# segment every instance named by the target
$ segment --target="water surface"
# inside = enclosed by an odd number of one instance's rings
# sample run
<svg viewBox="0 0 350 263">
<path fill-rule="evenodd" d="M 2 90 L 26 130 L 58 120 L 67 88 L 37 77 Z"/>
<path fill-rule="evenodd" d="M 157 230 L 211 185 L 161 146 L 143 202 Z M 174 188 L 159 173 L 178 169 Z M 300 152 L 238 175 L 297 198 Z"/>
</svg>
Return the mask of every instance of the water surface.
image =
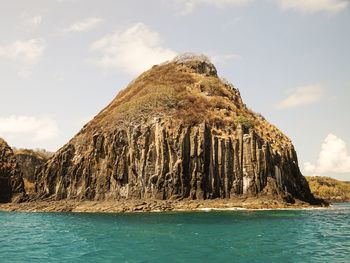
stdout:
<svg viewBox="0 0 350 263">
<path fill-rule="evenodd" d="M 220 212 L 143 213 L 133 214 L 42 213 L 0 212 L 0 263 L 31 262 L 140 262 L 160 262 L 164 263 L 177 262 L 299 262 L 350 262 L 350 203 L 343 203 L 325 210 L 232 211 Z"/>
</svg>

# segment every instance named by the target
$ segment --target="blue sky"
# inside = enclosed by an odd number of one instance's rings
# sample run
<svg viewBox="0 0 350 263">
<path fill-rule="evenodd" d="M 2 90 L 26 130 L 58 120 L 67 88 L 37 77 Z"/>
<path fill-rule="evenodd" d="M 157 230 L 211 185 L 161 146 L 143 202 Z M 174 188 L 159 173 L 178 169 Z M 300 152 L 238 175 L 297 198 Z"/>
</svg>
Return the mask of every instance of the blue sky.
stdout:
<svg viewBox="0 0 350 263">
<path fill-rule="evenodd" d="M 179 53 L 188 51 L 207 54 L 217 67 L 219 74 L 229 80 L 239 89 L 246 104 L 255 111 L 262 114 L 292 139 L 298 153 L 300 165 L 305 175 L 311 174 L 324 175 L 350 180 L 350 125 L 349 121 L 350 105 L 350 2 L 346 0 L 157 0 L 142 1 L 42 0 L 24 1 L 15 0 L 3 2 L 0 11 L 0 69 L 2 73 L 0 80 L 0 135 L 14 147 L 43 148 L 55 151 L 71 138 L 90 119 L 112 100 L 119 91 L 141 72 L 153 65 L 169 59 Z"/>
</svg>

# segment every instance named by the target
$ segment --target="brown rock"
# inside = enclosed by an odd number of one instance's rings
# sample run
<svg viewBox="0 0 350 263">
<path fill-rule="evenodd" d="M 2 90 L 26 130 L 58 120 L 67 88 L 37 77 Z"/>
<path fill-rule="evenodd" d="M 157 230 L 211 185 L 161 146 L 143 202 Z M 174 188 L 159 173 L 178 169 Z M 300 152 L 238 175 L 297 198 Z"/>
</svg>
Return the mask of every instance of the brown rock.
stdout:
<svg viewBox="0 0 350 263">
<path fill-rule="evenodd" d="M 23 177 L 25 190 L 28 195 L 32 195 L 35 189 L 35 173 L 52 155 L 52 153 L 42 150 L 19 149 L 13 149 L 17 164 L 21 172 Z"/>
</svg>

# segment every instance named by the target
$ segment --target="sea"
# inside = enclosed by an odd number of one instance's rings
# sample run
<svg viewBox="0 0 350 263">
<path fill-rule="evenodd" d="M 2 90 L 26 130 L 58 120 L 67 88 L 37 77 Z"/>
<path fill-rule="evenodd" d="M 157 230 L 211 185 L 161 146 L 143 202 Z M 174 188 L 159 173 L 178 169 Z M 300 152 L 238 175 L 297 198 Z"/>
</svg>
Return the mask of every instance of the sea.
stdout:
<svg viewBox="0 0 350 263">
<path fill-rule="evenodd" d="M 110 262 L 158 262 L 162 263 L 181 262 L 187 263 L 251 262 L 350 262 L 350 203 L 338 203 L 327 209 L 293 210 L 253 210 L 190 212 L 134 213 L 125 214 L 111 213 L 44 213 L 0 212 L 0 263 L 33 262 L 81 262 L 85 263 Z"/>
</svg>

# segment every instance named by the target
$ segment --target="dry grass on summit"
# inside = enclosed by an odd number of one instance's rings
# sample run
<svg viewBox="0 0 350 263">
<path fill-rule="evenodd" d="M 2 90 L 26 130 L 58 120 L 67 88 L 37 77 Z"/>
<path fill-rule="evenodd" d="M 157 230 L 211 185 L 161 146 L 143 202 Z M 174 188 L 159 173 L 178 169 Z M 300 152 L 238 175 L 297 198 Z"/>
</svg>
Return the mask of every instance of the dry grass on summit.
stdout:
<svg viewBox="0 0 350 263">
<path fill-rule="evenodd" d="M 224 131 L 226 127 L 236 127 L 239 123 L 248 129 L 253 128 L 259 136 L 266 139 L 275 144 L 274 148 L 279 149 L 285 145 L 291 143 L 289 139 L 274 126 L 267 122 L 261 115 L 257 114 L 246 107 L 243 103 L 239 93 L 232 85 L 214 75 L 200 74 L 186 65 L 170 62 L 170 63 L 154 66 L 149 70 L 142 74 L 117 95 L 115 99 L 92 121 L 92 127 L 101 127 L 113 129 L 125 125 L 136 124 L 156 118 L 170 119 L 174 122 L 180 123 L 183 125 L 195 125 L 204 122 Z"/>
</svg>

